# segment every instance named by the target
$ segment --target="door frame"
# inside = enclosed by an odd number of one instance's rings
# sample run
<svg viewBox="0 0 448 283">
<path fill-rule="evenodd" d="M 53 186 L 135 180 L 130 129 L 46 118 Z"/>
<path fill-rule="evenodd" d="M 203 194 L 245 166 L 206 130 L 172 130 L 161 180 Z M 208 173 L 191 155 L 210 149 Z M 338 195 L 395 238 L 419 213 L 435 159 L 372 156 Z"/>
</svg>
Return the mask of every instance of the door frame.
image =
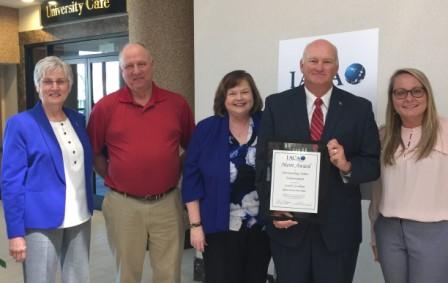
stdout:
<svg viewBox="0 0 448 283">
<path fill-rule="evenodd" d="M 92 111 L 93 106 L 93 78 L 92 63 L 103 63 L 103 78 L 105 77 L 105 63 L 108 62 L 118 61 L 118 54 L 114 55 L 108 54 L 109 55 L 83 58 L 69 59 L 62 59 L 67 63 L 71 65 L 74 64 L 85 64 L 85 94 L 86 98 L 84 111 L 87 123 L 89 117 Z M 96 178 L 97 178 L 96 172 L 94 172 L 91 179 L 93 191 L 94 209 L 101 210 L 102 203 L 105 196 L 97 194 Z M 103 95 L 107 95 L 106 90 L 106 85 L 103 79 L 103 94 Z M 120 82 L 119 84 L 121 88 L 124 84 L 124 83 L 120 75 Z"/>
</svg>

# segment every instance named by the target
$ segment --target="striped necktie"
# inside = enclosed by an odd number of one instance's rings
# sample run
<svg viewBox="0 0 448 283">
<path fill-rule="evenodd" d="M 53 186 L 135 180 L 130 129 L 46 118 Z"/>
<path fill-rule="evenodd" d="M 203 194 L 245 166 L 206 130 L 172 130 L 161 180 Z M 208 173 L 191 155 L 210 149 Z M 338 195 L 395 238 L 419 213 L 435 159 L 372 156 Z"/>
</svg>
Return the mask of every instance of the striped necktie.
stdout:
<svg viewBox="0 0 448 283">
<path fill-rule="evenodd" d="M 323 103 L 322 99 L 318 98 L 316 98 L 314 102 L 315 108 L 312 117 L 311 122 L 311 126 L 310 130 L 311 134 L 311 140 L 314 141 L 319 141 L 321 137 L 323 130 L 324 126 L 323 121 L 323 113 L 321 107 Z"/>
</svg>

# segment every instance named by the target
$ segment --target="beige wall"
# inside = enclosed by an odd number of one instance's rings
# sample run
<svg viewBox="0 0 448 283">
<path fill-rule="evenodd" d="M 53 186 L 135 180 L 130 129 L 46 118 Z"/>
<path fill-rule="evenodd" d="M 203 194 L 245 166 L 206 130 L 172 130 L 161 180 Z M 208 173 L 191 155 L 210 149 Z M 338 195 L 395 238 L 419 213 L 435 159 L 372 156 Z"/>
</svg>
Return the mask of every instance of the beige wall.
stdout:
<svg viewBox="0 0 448 283">
<path fill-rule="evenodd" d="M 420 0 L 387 0 L 369 1 L 347 0 L 342 1 L 332 0 L 285 0 L 279 1 L 257 0 L 234 0 L 220 1 L 196 0 L 194 13 L 195 25 L 195 66 L 196 118 L 200 119 L 212 113 L 213 94 L 219 81 L 225 73 L 234 69 L 242 68 L 252 73 L 260 90 L 264 96 L 276 92 L 277 86 L 278 44 L 279 40 L 329 34 L 374 28 L 379 28 L 379 56 L 377 120 L 383 123 L 386 101 L 386 91 L 388 78 L 395 69 L 406 66 L 418 67 L 427 73 L 434 87 L 437 104 L 441 114 L 448 117 L 448 87 L 445 70 L 448 65 L 448 38 L 447 34 L 448 20 L 446 13 L 448 9 L 448 2 L 443 0 L 426 1 Z"/>
<path fill-rule="evenodd" d="M 18 10 L 16 9 L 0 6 L 0 47 L 0 63 L 15 64 L 19 63 L 19 57 L 18 24 Z"/>
<path fill-rule="evenodd" d="M 193 1 L 189 0 L 148 0 L 144 1 L 134 0 L 128 0 L 127 5 L 129 20 L 129 38 L 131 42 L 141 42 L 150 49 L 155 61 L 155 80 L 160 86 L 176 92 L 186 97 L 192 108 L 194 101 L 194 68 L 193 13 Z"/>
<path fill-rule="evenodd" d="M 13 114 L 17 112 L 17 65 L 20 60 L 19 51 L 18 28 L 18 10 L 1 6 L 0 7 L 0 87 L 0 125 L 3 130 L 6 119 Z"/>
<path fill-rule="evenodd" d="M 0 100 L 2 128 L 3 130 L 5 123 L 6 119 L 18 112 L 17 103 L 17 65 L 0 65 Z"/>
<path fill-rule="evenodd" d="M 32 6 L 19 9 L 19 32 L 41 29 L 42 29 L 42 27 L 40 23 L 40 6 L 38 5 L 34 5 L 36 6 Z"/>
</svg>

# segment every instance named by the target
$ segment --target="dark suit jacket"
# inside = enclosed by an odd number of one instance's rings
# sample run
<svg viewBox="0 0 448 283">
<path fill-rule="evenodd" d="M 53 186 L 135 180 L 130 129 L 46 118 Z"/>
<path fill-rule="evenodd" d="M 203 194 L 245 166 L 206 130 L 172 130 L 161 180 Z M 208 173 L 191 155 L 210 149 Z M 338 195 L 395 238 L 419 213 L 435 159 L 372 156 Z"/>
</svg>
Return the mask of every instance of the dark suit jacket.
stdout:
<svg viewBox="0 0 448 283">
<path fill-rule="evenodd" d="M 380 146 L 377 126 L 375 122 L 371 104 L 368 100 L 351 94 L 336 87 L 333 87 L 329 108 L 326 117 L 321 142 L 326 145 L 328 141 L 334 138 L 344 147 L 346 157 L 352 164 L 352 172 L 348 182 L 344 184 L 339 169 L 332 165 L 326 178 L 327 187 L 325 207 L 325 212 L 322 216 L 322 224 L 312 224 L 318 225 L 328 249 L 334 251 L 353 247 L 361 242 L 362 237 L 361 218 L 361 206 L 360 183 L 372 181 L 378 178 L 380 173 L 379 157 L 380 151 Z M 292 140 L 310 141 L 310 133 L 304 85 L 284 92 L 267 97 L 265 109 L 260 128 L 257 150 L 257 186 L 262 210 L 265 214 L 269 211 L 270 186 L 266 179 L 267 155 L 266 145 L 269 140 Z M 272 221 L 268 220 L 267 230 L 272 240 L 286 246 L 299 246 L 310 224 L 303 222 L 288 229 L 277 229 L 272 225 Z"/>
<path fill-rule="evenodd" d="M 7 122 L 4 139 L 2 169 L 2 195 L 8 238 L 24 236 L 27 228 L 46 229 L 57 229 L 64 221 L 66 190 L 64 167 L 62 154 L 59 144 L 48 119 L 40 102 L 34 108 L 11 117 Z M 91 214 L 93 210 L 92 177 L 92 152 L 85 126 L 85 117 L 73 110 L 64 108 L 64 112 L 70 121 L 83 147 L 86 185 L 86 192 L 88 208 Z"/>
</svg>

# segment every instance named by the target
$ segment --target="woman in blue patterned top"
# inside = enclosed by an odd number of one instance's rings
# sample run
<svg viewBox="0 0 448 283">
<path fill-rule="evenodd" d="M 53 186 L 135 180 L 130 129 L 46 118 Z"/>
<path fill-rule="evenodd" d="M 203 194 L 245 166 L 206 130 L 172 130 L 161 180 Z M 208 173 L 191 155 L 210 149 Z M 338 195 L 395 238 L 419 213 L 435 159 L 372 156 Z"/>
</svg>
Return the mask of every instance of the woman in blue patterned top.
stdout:
<svg viewBox="0 0 448 283">
<path fill-rule="evenodd" d="M 259 202 L 255 184 L 255 156 L 258 128 L 261 116 L 262 100 L 251 75 L 244 71 L 238 70 L 229 73 L 222 79 L 215 94 L 214 107 L 214 116 L 209 117 L 198 123 L 187 152 L 184 169 L 182 192 L 189 214 L 191 243 L 196 250 L 203 252 L 205 268 L 205 282 L 210 283 L 246 283 L 265 282 L 270 257 L 269 240 L 259 216 Z"/>
</svg>

